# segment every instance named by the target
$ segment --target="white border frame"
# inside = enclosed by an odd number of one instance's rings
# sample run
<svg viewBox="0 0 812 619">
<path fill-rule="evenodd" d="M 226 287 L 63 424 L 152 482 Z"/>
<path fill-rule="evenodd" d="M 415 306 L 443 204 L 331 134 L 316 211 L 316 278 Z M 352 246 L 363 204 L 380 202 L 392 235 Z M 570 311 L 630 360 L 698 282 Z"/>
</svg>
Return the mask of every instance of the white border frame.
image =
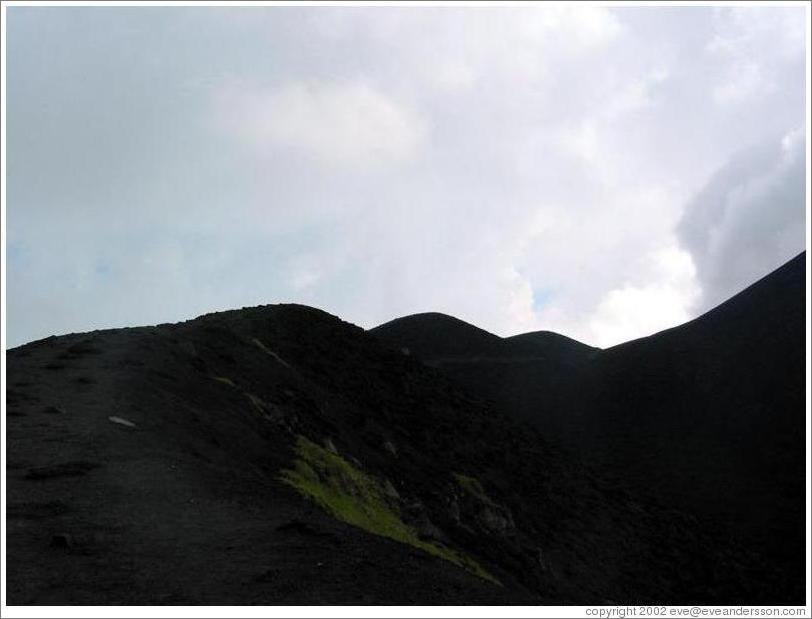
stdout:
<svg viewBox="0 0 812 619">
<path fill-rule="evenodd" d="M 417 0 L 408 2 L 350 2 L 333 0 L 292 2 L 230 2 L 206 0 L 194 2 L 172 0 L 164 2 L 126 1 L 119 2 L 99 2 L 15 1 L 3 2 L 0 23 L 2 30 L 2 92 L 0 99 L 2 117 L 0 121 L 2 176 L 0 183 L 2 193 L 0 233 L 2 249 L 2 278 L 0 312 L 0 344 L 2 348 L 2 413 L 0 417 L 2 492 L 0 499 L 2 518 L 0 522 L 0 615 L 11 617 L 158 617 L 264 617 L 275 616 L 298 617 L 411 617 L 418 615 L 441 617 L 585 617 L 588 610 L 604 608 L 604 617 L 636 616 L 630 611 L 641 607 L 531 606 L 495 607 L 485 606 L 221 606 L 6 606 L 6 497 L 5 493 L 6 465 L 5 439 L 6 435 L 6 297 L 6 66 L 6 8 L 16 6 L 244 6 L 356 6 L 379 7 L 414 6 L 533 6 L 541 3 L 533 1 L 511 1 L 477 0 L 462 2 Z M 809 372 L 811 368 L 812 350 L 809 331 L 812 320 L 810 285 L 810 269 L 812 262 L 810 255 L 810 206 L 812 151 L 810 138 L 810 53 L 812 8 L 809 2 L 797 1 L 774 2 L 756 1 L 724 2 L 704 2 L 690 0 L 679 2 L 582 2 L 586 5 L 618 7 L 631 6 L 801 6 L 806 8 L 806 161 L 807 165 L 806 188 L 806 373 L 806 528 L 807 534 L 806 557 L 806 601 L 805 614 L 794 617 L 810 617 L 810 601 L 812 597 L 812 553 L 809 540 L 812 511 L 810 504 L 810 482 L 812 478 L 812 443 L 810 439 L 812 400 Z M 725 609 L 751 609 L 755 607 L 687 607 L 668 607 L 667 616 L 721 616 Z M 543 3 L 563 5 L 572 3 L 556 1 Z M 774 607 L 789 610 L 798 607 Z"/>
</svg>

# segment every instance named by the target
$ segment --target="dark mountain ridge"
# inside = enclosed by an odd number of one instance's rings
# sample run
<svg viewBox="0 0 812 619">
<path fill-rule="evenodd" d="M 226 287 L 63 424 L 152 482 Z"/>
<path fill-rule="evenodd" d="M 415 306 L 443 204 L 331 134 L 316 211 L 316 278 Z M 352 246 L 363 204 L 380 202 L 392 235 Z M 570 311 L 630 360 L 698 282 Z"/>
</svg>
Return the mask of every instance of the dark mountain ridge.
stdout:
<svg viewBox="0 0 812 619">
<path fill-rule="evenodd" d="M 461 357 L 466 358 L 498 354 L 502 351 L 503 340 L 497 336 L 454 317 L 436 312 L 426 312 L 392 320 L 384 325 L 394 338 L 409 342 L 408 353 L 424 358 L 452 358 Z M 373 328 L 372 333 L 377 332 Z"/>
<path fill-rule="evenodd" d="M 535 425 L 549 441 L 567 447 L 608 474 L 622 478 L 636 490 L 658 496 L 664 502 L 681 506 L 701 520 L 717 522 L 768 560 L 797 600 L 803 597 L 805 460 L 805 254 L 801 254 L 721 305 L 684 325 L 604 350 L 577 350 L 575 355 L 551 348 L 545 361 L 529 361 L 518 354 L 510 363 L 474 357 L 439 361 L 441 347 L 431 348 L 428 335 L 420 340 L 426 364 L 437 367 L 471 391 L 491 401 L 496 408 Z M 389 323 L 371 330 L 381 341 L 403 347 L 410 346 L 405 317 L 396 331 Z M 420 328 L 427 333 L 431 330 L 425 323 Z M 426 323 L 420 316 L 411 321 Z"/>
<path fill-rule="evenodd" d="M 509 349 L 517 356 L 523 353 L 528 354 L 542 354 L 553 355 L 558 359 L 564 359 L 584 356 L 599 349 L 589 346 L 571 338 L 549 331 L 536 331 L 503 338 Z"/>
<path fill-rule="evenodd" d="M 211 314 L 185 323 L 50 337 L 7 352 L 7 415 L 8 601 L 13 604 L 290 604 L 719 603 L 797 603 L 758 553 L 732 539 L 723 528 L 702 524 L 676 506 L 632 489 L 551 443 L 540 431 L 499 410 L 415 357 L 380 345 L 378 337 L 316 309 L 280 304 Z"/>
<path fill-rule="evenodd" d="M 601 350 L 565 336 L 547 331 L 539 331 L 502 338 L 455 318 L 437 313 L 421 313 L 393 320 L 369 330 L 381 343 L 415 355 L 431 367 L 440 369 L 468 390 L 485 398 L 514 417 L 528 421 L 556 440 L 567 431 L 571 418 L 569 411 L 571 396 L 566 386 Z M 539 405 L 544 402 L 544 415 L 539 416 Z"/>
<path fill-rule="evenodd" d="M 427 312 L 395 319 L 368 331 L 389 343 L 402 342 L 409 353 L 431 361 L 481 359 L 485 358 L 498 360 L 545 357 L 552 357 L 558 360 L 568 357 L 578 358 L 598 350 L 568 337 L 548 331 L 537 331 L 503 338 L 449 315 L 433 312 Z"/>
</svg>

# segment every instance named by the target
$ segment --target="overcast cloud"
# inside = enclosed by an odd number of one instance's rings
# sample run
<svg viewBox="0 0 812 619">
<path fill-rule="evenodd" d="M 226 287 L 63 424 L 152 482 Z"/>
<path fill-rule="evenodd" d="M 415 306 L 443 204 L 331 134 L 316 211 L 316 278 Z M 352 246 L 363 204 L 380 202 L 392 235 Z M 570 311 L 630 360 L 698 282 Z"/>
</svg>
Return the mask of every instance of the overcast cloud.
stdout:
<svg viewBox="0 0 812 619">
<path fill-rule="evenodd" d="M 516 8 L 9 8 L 7 39 L 7 204 L 8 346 L 52 334 L 187 319 L 206 312 L 265 303 L 296 302 L 315 305 L 366 328 L 417 311 L 444 311 L 502 335 L 547 328 L 605 347 L 685 322 L 753 282 L 804 249 L 805 94 L 804 77 L 806 8 L 660 8 L 540 7 Z"/>
</svg>

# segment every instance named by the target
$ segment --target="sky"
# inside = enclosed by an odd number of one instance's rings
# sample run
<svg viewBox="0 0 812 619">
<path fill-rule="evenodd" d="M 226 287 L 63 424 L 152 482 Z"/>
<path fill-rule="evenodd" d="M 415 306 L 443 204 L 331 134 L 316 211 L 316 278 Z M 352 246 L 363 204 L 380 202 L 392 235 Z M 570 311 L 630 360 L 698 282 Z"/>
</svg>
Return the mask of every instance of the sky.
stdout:
<svg viewBox="0 0 812 619">
<path fill-rule="evenodd" d="M 186 320 L 207 312 L 289 301 L 316 306 L 366 329 L 402 315 L 426 311 L 446 312 L 503 336 L 544 329 L 605 347 L 681 324 L 723 301 L 805 249 L 805 79 L 807 7 L 619 7 L 538 5 L 519 7 L 8 7 L 6 40 L 7 164 L 7 345 L 11 347 L 53 334 Z"/>
</svg>

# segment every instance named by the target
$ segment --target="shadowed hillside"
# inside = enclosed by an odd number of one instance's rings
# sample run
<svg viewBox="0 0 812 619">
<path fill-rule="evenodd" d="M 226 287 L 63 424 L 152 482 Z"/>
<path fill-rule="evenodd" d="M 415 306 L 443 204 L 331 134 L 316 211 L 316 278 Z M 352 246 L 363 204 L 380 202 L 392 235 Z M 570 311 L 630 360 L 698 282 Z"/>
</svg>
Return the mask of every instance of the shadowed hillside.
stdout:
<svg viewBox="0 0 812 619">
<path fill-rule="evenodd" d="M 629 488 L 553 446 L 540 432 L 495 409 L 412 356 L 380 346 L 377 337 L 316 309 L 282 304 L 209 315 L 185 323 L 52 337 L 8 351 L 8 602 L 12 604 L 296 604 L 708 603 L 787 602 L 770 567 L 753 550 L 730 539 L 725 530 L 701 525 L 681 509 Z"/>
<path fill-rule="evenodd" d="M 549 344 L 543 360 L 529 360 L 523 352 L 498 360 L 473 357 L 445 360 L 441 344 L 433 348 L 427 335 L 420 342 L 426 364 L 436 366 L 471 391 L 491 400 L 498 409 L 535 424 L 551 442 L 562 444 L 608 474 L 621 478 L 637 491 L 655 495 L 665 502 L 681 506 L 704 523 L 719 523 L 750 548 L 756 550 L 781 577 L 783 599 L 803 600 L 804 547 L 805 311 L 805 254 L 800 255 L 741 293 L 697 319 L 679 327 L 602 351 L 574 344 L 564 347 Z M 433 329 L 420 314 L 380 326 L 372 332 L 389 345 L 410 347 L 407 324 L 426 333 Z M 513 341 L 536 336 L 531 334 L 500 340 L 505 348 Z"/>
<path fill-rule="evenodd" d="M 551 436 L 558 437 L 566 431 L 570 421 L 571 395 L 565 386 L 600 350 L 567 337 L 546 330 L 502 338 L 452 317 L 436 313 L 422 313 L 393 320 L 370 330 L 381 342 L 418 356 L 428 365 L 440 369 L 470 391 L 498 404 L 499 409 L 508 411 L 513 417 L 529 421 Z M 538 414 L 540 402 L 546 411 L 542 417 Z"/>
<path fill-rule="evenodd" d="M 768 276 L 701 317 L 682 326 L 605 350 L 571 391 L 585 394 L 581 410 L 582 437 L 602 463 L 620 472 L 625 479 L 644 489 L 660 489 L 663 495 L 701 514 L 715 514 L 788 573 L 788 581 L 800 587 L 804 563 L 805 387 L 805 257 L 803 253 Z"/>
</svg>

